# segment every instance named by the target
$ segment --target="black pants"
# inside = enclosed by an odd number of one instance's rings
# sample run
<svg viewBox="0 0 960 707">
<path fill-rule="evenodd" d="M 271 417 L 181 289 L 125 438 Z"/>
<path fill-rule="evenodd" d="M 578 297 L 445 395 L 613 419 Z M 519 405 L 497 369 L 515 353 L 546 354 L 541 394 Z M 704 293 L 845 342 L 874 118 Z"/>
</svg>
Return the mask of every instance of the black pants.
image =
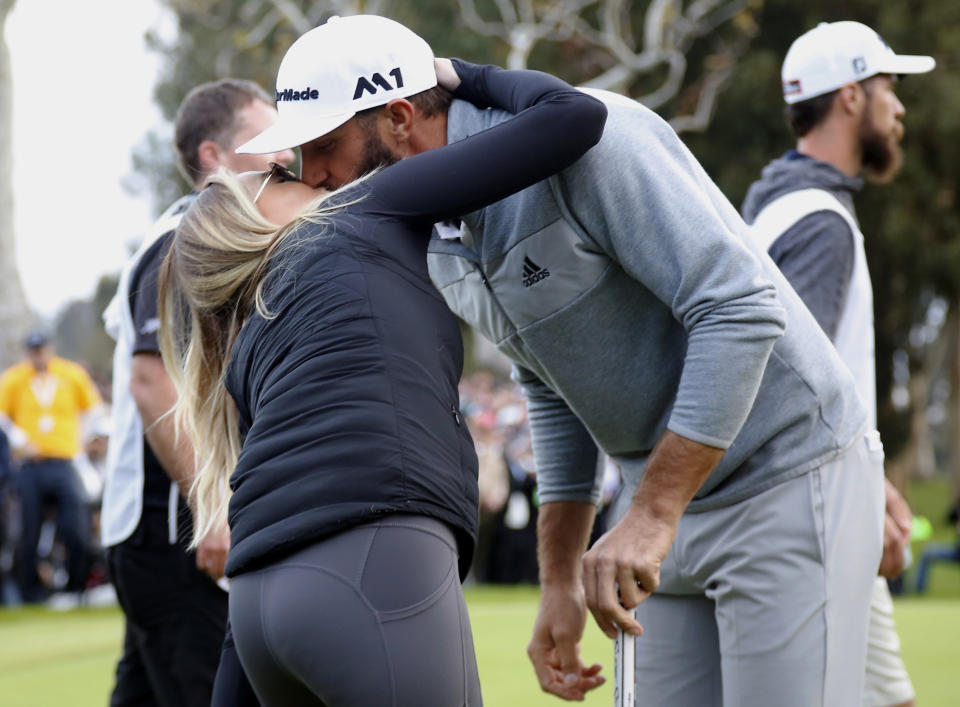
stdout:
<svg viewBox="0 0 960 707">
<path fill-rule="evenodd" d="M 223 645 L 220 660 L 216 675 L 210 707 L 262 707 L 245 673 L 241 664 L 230 624 L 228 619 L 225 639 Z"/>
<path fill-rule="evenodd" d="M 469 620 L 458 575 L 458 555 L 453 533 L 442 522 L 419 516 L 389 516 L 381 520 L 347 530 L 260 569 L 238 575 L 231 580 L 230 616 L 239 656 L 261 703 L 269 707 L 480 707 L 480 688 Z"/>
<path fill-rule="evenodd" d="M 78 592 L 84 589 L 91 562 L 89 541 L 90 533 L 90 522 L 86 498 L 81 481 L 71 461 L 66 459 L 48 459 L 39 461 L 24 461 L 15 477 L 21 507 L 22 531 L 20 542 L 20 591 L 25 602 L 42 601 L 45 592 L 37 573 L 37 549 L 43 517 L 43 502 L 51 499 L 57 506 L 56 528 L 67 552 L 68 591 Z"/>
<path fill-rule="evenodd" d="M 225 631 L 227 612 L 227 596 L 210 578 L 195 568 L 195 553 L 186 551 L 183 543 L 169 545 L 166 511 L 146 510 L 132 537 L 108 550 L 109 571 L 126 618 L 126 630 L 123 653 L 116 670 L 116 682 L 110 701 L 110 706 L 208 707 Z"/>
</svg>

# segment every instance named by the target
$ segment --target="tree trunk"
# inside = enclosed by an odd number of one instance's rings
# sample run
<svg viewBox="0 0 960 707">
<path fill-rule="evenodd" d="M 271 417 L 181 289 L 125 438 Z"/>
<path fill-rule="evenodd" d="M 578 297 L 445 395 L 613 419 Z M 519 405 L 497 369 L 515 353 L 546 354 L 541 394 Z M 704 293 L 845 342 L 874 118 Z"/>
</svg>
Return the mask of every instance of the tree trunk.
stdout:
<svg viewBox="0 0 960 707">
<path fill-rule="evenodd" d="M 896 458 L 887 458 L 885 465 L 885 475 L 909 502 L 908 493 L 910 479 L 929 478 L 935 473 L 935 459 L 931 434 L 927 418 L 928 398 L 928 378 L 924 369 L 921 365 L 911 372 L 908 386 L 911 404 L 910 437 Z"/>
<path fill-rule="evenodd" d="M 13 150 L 12 131 L 12 75 L 9 51 L 5 39 L 5 23 L 16 0 L 0 0 L 0 369 L 5 368 L 22 356 L 21 343 L 26 331 L 30 316 L 17 268 L 13 214 L 12 155 Z"/>
<path fill-rule="evenodd" d="M 949 441 L 949 458 L 948 462 L 955 488 L 960 492 L 960 300 L 951 303 L 947 321 L 945 335 L 949 337 L 950 343 L 947 356 L 950 386 L 948 405 L 948 428 L 947 433 Z"/>
<path fill-rule="evenodd" d="M 913 478 L 929 479 L 936 473 L 936 466 L 933 441 L 928 418 L 929 396 L 929 377 L 925 367 L 920 367 L 912 371 L 909 384 L 911 407 L 911 445 L 913 449 L 912 467 L 908 471 Z"/>
</svg>

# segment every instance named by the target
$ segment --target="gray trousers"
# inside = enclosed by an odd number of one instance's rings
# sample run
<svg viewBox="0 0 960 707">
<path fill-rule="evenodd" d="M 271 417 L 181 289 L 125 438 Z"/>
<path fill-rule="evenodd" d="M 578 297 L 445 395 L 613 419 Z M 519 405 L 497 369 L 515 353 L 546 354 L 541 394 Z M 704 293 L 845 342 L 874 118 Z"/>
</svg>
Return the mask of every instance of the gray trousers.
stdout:
<svg viewBox="0 0 960 707">
<path fill-rule="evenodd" d="M 878 435 L 871 433 L 838 459 L 740 503 L 712 511 L 685 515 L 661 573 L 661 588 L 638 607 L 638 618 L 645 632 L 636 642 L 637 707 L 854 707 L 861 704 L 865 667 L 868 609 L 882 549 L 883 497 L 883 454 Z"/>
<path fill-rule="evenodd" d="M 471 629 L 458 574 L 458 557 L 454 535 L 444 523 L 424 517 L 397 515 L 344 531 L 261 569 L 232 578 L 230 589 L 230 619 L 240 661 L 263 707 L 327 706 L 332 707 L 474 707 L 482 704 Z"/>
</svg>

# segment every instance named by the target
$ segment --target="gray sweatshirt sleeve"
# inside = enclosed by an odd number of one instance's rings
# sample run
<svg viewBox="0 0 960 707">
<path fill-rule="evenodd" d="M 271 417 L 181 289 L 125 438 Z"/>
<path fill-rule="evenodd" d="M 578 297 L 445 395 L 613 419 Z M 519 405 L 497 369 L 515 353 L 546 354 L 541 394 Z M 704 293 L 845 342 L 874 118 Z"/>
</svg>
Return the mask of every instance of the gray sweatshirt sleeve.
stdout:
<svg viewBox="0 0 960 707">
<path fill-rule="evenodd" d="M 724 449 L 732 443 L 751 410 L 772 348 L 786 327 L 785 315 L 772 282 L 744 240 L 745 224 L 679 139 L 670 126 L 643 107 L 615 110 L 612 106 L 603 140 L 573 166 L 553 179 L 576 224 L 628 274 L 660 300 L 687 332 L 686 349 L 678 348 L 674 355 L 684 357 L 683 367 L 667 428 L 698 443 Z M 669 352 L 648 349 L 642 336 L 638 336 L 636 355 L 651 357 L 650 377 L 658 375 L 656 358 Z"/>
<path fill-rule="evenodd" d="M 770 248 L 770 255 L 830 339 L 834 342 L 853 269 L 855 253 L 853 235 L 848 224 L 840 215 L 830 211 L 821 211 L 805 217 L 781 235 Z"/>
<path fill-rule="evenodd" d="M 537 490 L 540 503 L 571 501 L 598 503 L 601 491 L 602 469 L 598 464 L 598 450 L 594 441 L 582 423 L 561 398 L 528 369 L 514 365 L 513 379 L 520 384 L 527 400 L 534 455 L 537 463 Z M 565 474 L 551 473 L 564 468 Z"/>
</svg>

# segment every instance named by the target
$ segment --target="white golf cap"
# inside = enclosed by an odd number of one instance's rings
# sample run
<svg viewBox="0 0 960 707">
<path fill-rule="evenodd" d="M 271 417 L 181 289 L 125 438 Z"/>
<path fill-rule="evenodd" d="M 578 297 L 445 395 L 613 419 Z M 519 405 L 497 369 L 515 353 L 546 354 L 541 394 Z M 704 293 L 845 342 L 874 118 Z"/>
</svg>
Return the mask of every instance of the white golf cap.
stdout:
<svg viewBox="0 0 960 707">
<path fill-rule="evenodd" d="M 784 99 L 789 104 L 806 100 L 835 90 L 849 83 L 858 82 L 877 74 L 914 74 L 927 72 L 935 68 L 935 60 L 929 56 L 897 55 L 875 31 L 859 22 L 840 21 L 831 23 L 822 23 L 795 40 L 788 51 L 782 67 L 782 76 Z"/>
<path fill-rule="evenodd" d="M 432 50 L 424 40 L 403 25 L 387 18 L 370 15 L 357 15 L 346 17 L 332 17 L 326 23 L 303 34 L 287 51 L 278 70 L 276 93 L 278 120 L 269 128 L 236 149 L 236 153 L 265 154 L 296 147 L 334 130 L 360 111 L 382 105 L 393 99 L 406 97 L 434 87 L 437 83 Z"/>
</svg>

